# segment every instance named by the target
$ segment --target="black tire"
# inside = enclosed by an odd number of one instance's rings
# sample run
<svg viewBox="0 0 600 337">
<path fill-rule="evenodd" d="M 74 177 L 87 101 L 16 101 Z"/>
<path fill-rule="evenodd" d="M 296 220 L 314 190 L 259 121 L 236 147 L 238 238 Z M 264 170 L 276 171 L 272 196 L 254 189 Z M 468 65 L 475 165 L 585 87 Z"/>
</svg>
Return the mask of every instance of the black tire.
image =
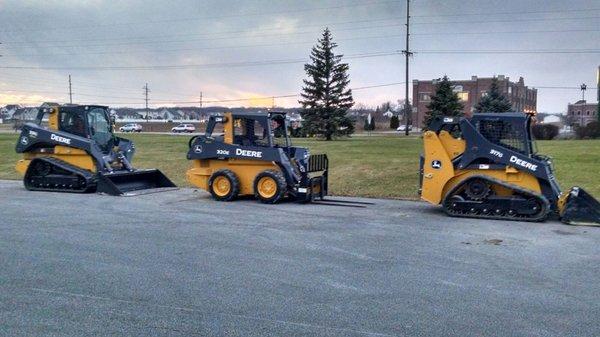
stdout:
<svg viewBox="0 0 600 337">
<path fill-rule="evenodd" d="M 223 170 L 219 170 L 213 173 L 209 179 L 208 183 L 208 187 L 209 191 L 215 200 L 222 201 L 231 201 L 235 199 L 238 195 L 240 190 L 240 182 L 235 173 L 230 170 L 224 169 Z M 228 180 L 230 187 L 229 192 L 225 194 L 219 193 L 218 187 L 216 191 L 213 185 L 218 178 L 222 177 Z"/>
<path fill-rule="evenodd" d="M 264 203 L 274 204 L 280 201 L 285 195 L 287 191 L 287 183 L 284 176 L 280 171 L 272 170 L 265 170 L 260 173 L 255 177 L 253 185 L 254 194 L 257 199 Z M 274 181 L 276 189 L 273 194 L 267 197 L 263 195 L 259 191 L 259 183 L 262 178 L 270 178 Z"/>
</svg>

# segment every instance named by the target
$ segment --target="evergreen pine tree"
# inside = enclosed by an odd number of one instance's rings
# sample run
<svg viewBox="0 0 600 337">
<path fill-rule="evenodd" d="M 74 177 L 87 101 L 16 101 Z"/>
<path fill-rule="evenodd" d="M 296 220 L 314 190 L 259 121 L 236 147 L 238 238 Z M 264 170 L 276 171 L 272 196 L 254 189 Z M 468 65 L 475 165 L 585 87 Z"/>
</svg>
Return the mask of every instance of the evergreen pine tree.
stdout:
<svg viewBox="0 0 600 337">
<path fill-rule="evenodd" d="M 434 117 L 441 116 L 459 116 L 463 115 L 463 106 L 459 98 L 455 92 L 453 92 L 452 84 L 447 76 L 445 76 L 437 83 L 435 95 L 431 97 L 431 101 L 427 106 L 428 111 L 426 113 L 424 123 L 426 129 Z"/>
<path fill-rule="evenodd" d="M 332 41 L 330 29 L 326 28 L 316 46 L 312 49 L 310 57 L 312 62 L 304 66 L 308 79 L 304 80 L 303 92 L 301 94 L 302 99 L 298 102 L 302 105 L 301 114 L 303 118 L 303 124 L 309 133 L 323 136 L 327 141 L 336 136 L 348 135 L 354 133 L 354 122 L 347 116 L 347 112 L 354 104 L 351 90 L 348 88 L 349 80 L 348 72 L 349 68 L 347 63 L 342 63 L 342 55 L 337 55 L 332 51 L 338 45 Z"/>
<path fill-rule="evenodd" d="M 370 128 L 368 128 L 372 131 L 376 129 L 375 118 L 372 118 L 371 121 Z"/>
<path fill-rule="evenodd" d="M 364 119 L 364 124 L 363 129 L 366 131 L 370 131 L 370 126 L 369 122 L 367 118 Z"/>
<path fill-rule="evenodd" d="M 397 115 L 393 115 L 390 120 L 390 129 L 396 130 L 399 126 L 399 119 Z"/>
<path fill-rule="evenodd" d="M 508 99 L 500 91 L 498 85 L 498 81 L 495 76 L 492 80 L 489 92 L 483 97 L 475 107 L 475 113 L 488 112 L 507 112 L 512 110 L 512 106 Z"/>
</svg>

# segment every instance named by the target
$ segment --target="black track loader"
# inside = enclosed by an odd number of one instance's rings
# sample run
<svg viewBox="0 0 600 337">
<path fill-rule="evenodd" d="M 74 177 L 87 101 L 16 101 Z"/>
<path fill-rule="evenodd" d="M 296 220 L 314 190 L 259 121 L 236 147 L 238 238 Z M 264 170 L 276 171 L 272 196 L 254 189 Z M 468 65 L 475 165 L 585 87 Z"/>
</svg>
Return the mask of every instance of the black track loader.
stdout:
<svg viewBox="0 0 600 337">
<path fill-rule="evenodd" d="M 23 159 L 19 160 L 15 169 L 24 175 L 24 185 L 28 190 L 41 191 L 78 192 L 98 192 L 113 195 L 131 195 L 164 190 L 176 187 L 163 173 L 156 169 L 134 169 L 131 164 L 135 149 L 133 142 L 114 135 L 111 120 L 106 106 L 79 106 L 75 105 L 40 109 L 35 123 L 26 123 L 22 128 L 21 133 L 16 145 L 16 153 L 23 153 Z M 41 125 L 48 114 L 48 127 Z"/>
<path fill-rule="evenodd" d="M 424 152 L 421 158 L 420 178 L 421 182 L 421 198 L 435 204 L 441 204 L 448 215 L 452 216 L 533 221 L 542 221 L 552 214 L 556 214 L 563 222 L 573 224 L 600 225 L 600 203 L 580 187 L 574 187 L 567 193 L 562 192 L 555 178 L 553 165 L 549 157 L 537 153 L 531 134 L 532 115 L 523 113 L 479 113 L 470 118 L 454 117 L 439 117 L 433 120 L 424 135 Z"/>
</svg>

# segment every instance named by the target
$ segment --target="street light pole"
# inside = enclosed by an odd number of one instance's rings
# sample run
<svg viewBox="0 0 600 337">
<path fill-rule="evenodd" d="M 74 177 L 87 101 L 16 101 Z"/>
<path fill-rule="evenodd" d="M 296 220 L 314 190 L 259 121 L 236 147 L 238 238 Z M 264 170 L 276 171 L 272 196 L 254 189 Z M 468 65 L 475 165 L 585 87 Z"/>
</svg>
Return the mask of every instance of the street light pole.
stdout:
<svg viewBox="0 0 600 337">
<path fill-rule="evenodd" d="M 405 135 L 408 136 L 409 134 L 409 116 L 410 112 L 409 93 L 409 58 L 412 54 L 409 48 L 410 25 L 409 27 L 410 19 L 410 0 L 406 0 L 406 49 L 402 52 L 405 56 L 405 99 L 404 108 L 405 130 Z"/>
</svg>

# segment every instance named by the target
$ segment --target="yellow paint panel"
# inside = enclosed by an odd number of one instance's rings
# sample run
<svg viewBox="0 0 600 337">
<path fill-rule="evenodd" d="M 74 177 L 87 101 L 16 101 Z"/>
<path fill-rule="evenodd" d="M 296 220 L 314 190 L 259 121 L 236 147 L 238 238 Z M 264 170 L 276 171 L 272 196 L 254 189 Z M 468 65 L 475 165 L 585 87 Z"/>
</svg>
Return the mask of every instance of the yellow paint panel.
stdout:
<svg viewBox="0 0 600 337">
<path fill-rule="evenodd" d="M 443 189 L 446 184 L 454 175 L 454 169 L 451 160 L 440 139 L 435 132 L 427 131 L 424 135 L 424 153 L 423 178 L 421 196 L 422 199 L 434 204 L 440 204 Z M 439 168 L 434 168 L 432 164 L 435 161 L 439 162 Z"/>
<path fill-rule="evenodd" d="M 59 108 L 57 107 L 54 108 L 53 107 L 49 115 L 49 128 L 53 130 L 58 130 L 59 124 L 59 112 L 58 114 Z"/>
<path fill-rule="evenodd" d="M 96 173 L 96 167 L 94 159 L 83 150 L 64 146 L 55 146 L 52 152 L 31 152 L 22 154 L 24 158 L 18 161 L 15 168 L 20 174 L 24 175 L 32 159 L 40 157 L 50 157 L 58 159 L 80 168 Z"/>
<path fill-rule="evenodd" d="M 223 127 L 224 137 L 224 143 L 229 144 L 233 144 L 234 137 L 233 132 L 234 134 L 234 121 L 232 117 L 232 112 L 228 112 L 224 114 L 224 118 L 226 119 Z"/>
<path fill-rule="evenodd" d="M 231 158 L 224 160 L 211 159 L 207 160 L 192 160 L 192 167 L 186 172 L 187 180 L 193 185 L 208 191 L 208 181 L 211 175 L 215 172 L 222 169 L 228 169 L 235 173 L 240 182 L 240 195 L 254 195 L 253 186 L 255 177 L 261 172 L 265 170 L 273 170 L 280 171 L 280 168 L 273 162 Z"/>
<path fill-rule="evenodd" d="M 448 131 L 442 130 L 438 136 L 441 143 L 451 159 L 453 159 L 457 157 L 465 151 L 466 145 L 465 140 L 461 139 L 454 138 Z"/>
<path fill-rule="evenodd" d="M 541 189 L 537 177 L 509 166 L 504 169 L 498 170 L 459 170 L 455 171 L 450 159 L 465 151 L 465 145 L 463 140 L 453 138 L 450 134 L 445 131 L 440 132 L 439 136 L 433 132 L 429 131 L 424 134 L 424 168 L 421 197 L 422 199 L 434 204 L 439 204 L 447 193 L 461 182 L 470 177 L 476 175 L 483 175 L 525 188 L 534 192 L 541 193 Z M 493 185 L 492 188 L 497 195 L 506 196 L 511 195 L 512 191 L 501 186 Z M 441 166 L 437 169 L 432 167 L 433 161 L 438 161 Z"/>
<path fill-rule="evenodd" d="M 541 188 L 537 178 L 531 174 L 520 171 L 515 171 L 517 173 L 507 172 L 511 170 L 459 170 L 454 178 L 450 179 L 444 187 L 442 197 L 461 182 L 470 177 L 476 175 L 483 175 L 509 183 L 541 194 Z M 505 196 L 512 195 L 512 191 L 500 186 L 492 186 L 492 189 L 499 195 Z"/>
</svg>

